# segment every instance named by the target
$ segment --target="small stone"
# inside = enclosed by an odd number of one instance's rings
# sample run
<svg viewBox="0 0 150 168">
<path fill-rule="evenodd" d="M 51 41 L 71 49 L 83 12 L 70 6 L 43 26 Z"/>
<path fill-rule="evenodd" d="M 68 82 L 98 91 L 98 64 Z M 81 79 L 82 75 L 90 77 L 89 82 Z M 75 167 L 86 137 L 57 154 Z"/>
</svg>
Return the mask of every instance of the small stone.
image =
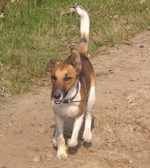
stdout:
<svg viewBox="0 0 150 168">
<path fill-rule="evenodd" d="M 38 131 L 40 134 L 44 134 L 48 132 L 49 131 L 45 128 L 39 128 Z"/>
<path fill-rule="evenodd" d="M 39 162 L 41 160 L 40 156 L 35 156 L 33 160 L 35 162 Z"/>
<path fill-rule="evenodd" d="M 132 164 L 133 162 L 134 161 L 130 159 L 129 162 L 129 164 Z"/>
<path fill-rule="evenodd" d="M 132 42 L 126 39 L 126 40 L 123 41 L 124 44 L 128 45 L 132 45 Z"/>
<path fill-rule="evenodd" d="M 144 48 L 144 46 L 142 45 L 140 45 L 139 48 Z"/>
<path fill-rule="evenodd" d="M 119 19 L 119 15 L 115 15 L 112 17 L 116 20 Z"/>
</svg>

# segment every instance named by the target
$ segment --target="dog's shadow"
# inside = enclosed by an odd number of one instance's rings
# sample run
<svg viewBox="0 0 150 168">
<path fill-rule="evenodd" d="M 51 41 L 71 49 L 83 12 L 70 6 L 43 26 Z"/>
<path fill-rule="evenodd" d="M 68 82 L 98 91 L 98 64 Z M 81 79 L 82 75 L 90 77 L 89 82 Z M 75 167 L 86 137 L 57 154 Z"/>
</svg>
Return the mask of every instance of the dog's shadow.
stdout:
<svg viewBox="0 0 150 168">
<path fill-rule="evenodd" d="M 78 137 L 78 145 L 76 147 L 72 148 L 68 148 L 68 153 L 72 155 L 75 155 L 82 144 L 85 148 L 90 148 L 92 144 L 90 141 L 90 143 L 88 142 L 83 142 L 83 134 L 85 123 L 85 118 L 84 120 L 81 127 Z M 64 126 L 64 136 L 66 144 L 67 144 L 68 140 L 71 138 L 73 127 L 74 119 L 70 118 L 66 118 L 68 119 L 65 119 Z M 92 124 L 91 129 L 95 128 L 94 127 L 95 118 L 93 115 L 92 120 Z M 50 127 L 53 128 L 54 128 L 53 137 L 55 133 L 55 124 L 54 124 Z M 55 149 L 57 149 L 56 147 Z"/>
</svg>

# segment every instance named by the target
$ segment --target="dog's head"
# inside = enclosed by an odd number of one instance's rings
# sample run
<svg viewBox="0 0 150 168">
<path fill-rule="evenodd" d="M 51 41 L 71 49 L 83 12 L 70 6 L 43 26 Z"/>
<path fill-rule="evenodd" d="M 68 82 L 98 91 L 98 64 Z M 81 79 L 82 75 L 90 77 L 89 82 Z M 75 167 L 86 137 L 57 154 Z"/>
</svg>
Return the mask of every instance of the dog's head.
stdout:
<svg viewBox="0 0 150 168">
<path fill-rule="evenodd" d="M 71 52 L 71 56 L 63 62 L 58 62 L 55 60 L 50 60 L 50 61 L 47 66 L 47 72 L 48 70 L 51 74 L 52 88 L 52 98 L 56 104 L 60 104 L 63 100 L 67 94 L 70 89 L 75 86 L 75 85 L 79 78 L 79 76 L 81 69 L 81 61 L 79 52 L 75 49 L 72 49 Z"/>
</svg>

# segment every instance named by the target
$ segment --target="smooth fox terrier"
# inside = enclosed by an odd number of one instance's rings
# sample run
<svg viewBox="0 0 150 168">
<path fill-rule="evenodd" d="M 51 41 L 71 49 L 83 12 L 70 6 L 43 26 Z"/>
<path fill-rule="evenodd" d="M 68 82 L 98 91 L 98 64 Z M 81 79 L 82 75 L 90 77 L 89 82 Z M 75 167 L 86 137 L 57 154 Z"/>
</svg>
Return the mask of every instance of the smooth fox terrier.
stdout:
<svg viewBox="0 0 150 168">
<path fill-rule="evenodd" d="M 87 11 L 80 6 L 76 5 L 72 8 L 80 17 L 80 45 L 76 50 L 75 48 L 71 49 L 71 55 L 67 59 L 62 62 L 58 62 L 54 59 L 49 62 L 47 66 L 47 70 L 51 72 L 52 90 L 51 96 L 52 100 L 52 106 L 55 116 L 56 126 L 56 130 L 53 142 L 53 144 L 57 149 L 57 156 L 59 159 L 68 157 L 67 156 L 65 141 L 63 133 L 64 125 L 64 119 L 67 117 L 71 117 L 75 118 L 73 129 L 71 137 L 68 141 L 68 147 L 75 147 L 78 143 L 78 135 L 85 115 L 85 126 L 83 134 L 83 140 L 86 142 L 91 142 L 92 136 L 91 130 L 92 116 L 92 112 L 95 101 L 95 86 L 96 82 L 93 67 L 87 56 L 87 52 L 89 40 L 89 36 L 90 20 Z"/>
</svg>

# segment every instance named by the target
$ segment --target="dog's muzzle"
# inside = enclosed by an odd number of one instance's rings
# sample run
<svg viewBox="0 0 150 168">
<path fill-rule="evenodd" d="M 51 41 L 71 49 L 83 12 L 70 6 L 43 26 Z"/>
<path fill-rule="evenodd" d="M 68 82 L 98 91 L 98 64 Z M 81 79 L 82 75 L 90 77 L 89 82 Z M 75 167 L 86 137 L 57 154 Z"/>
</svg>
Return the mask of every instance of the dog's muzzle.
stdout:
<svg viewBox="0 0 150 168">
<path fill-rule="evenodd" d="M 63 93 L 62 91 L 58 90 L 58 89 L 53 92 L 52 93 L 52 98 L 55 104 L 59 104 L 64 103 L 65 104 L 74 102 L 78 103 L 76 102 L 82 102 L 86 101 L 86 99 L 80 100 L 74 100 L 74 99 L 77 95 L 79 91 L 79 83 L 78 81 L 77 86 L 76 92 L 74 96 L 68 99 L 65 99 L 69 91 L 70 90 L 68 90 Z"/>
<path fill-rule="evenodd" d="M 52 95 L 52 99 L 53 99 L 55 104 L 61 104 L 63 101 L 68 92 L 68 91 L 64 93 L 66 94 L 64 94 L 59 90 L 57 90 L 53 92 Z"/>
<path fill-rule="evenodd" d="M 57 90 L 53 92 L 52 95 L 52 99 L 54 100 L 55 104 L 60 104 L 61 103 L 63 99 L 63 95 L 61 91 Z"/>
</svg>

